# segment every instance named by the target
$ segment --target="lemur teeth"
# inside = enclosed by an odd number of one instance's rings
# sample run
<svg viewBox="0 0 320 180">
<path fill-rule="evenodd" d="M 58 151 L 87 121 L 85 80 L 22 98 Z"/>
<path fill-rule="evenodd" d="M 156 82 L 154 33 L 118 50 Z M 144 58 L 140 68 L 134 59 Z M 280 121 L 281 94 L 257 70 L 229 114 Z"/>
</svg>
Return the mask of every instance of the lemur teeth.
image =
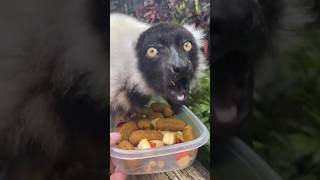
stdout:
<svg viewBox="0 0 320 180">
<path fill-rule="evenodd" d="M 173 67 L 170 67 L 170 68 L 173 74 L 174 72 L 175 74 Z"/>
</svg>

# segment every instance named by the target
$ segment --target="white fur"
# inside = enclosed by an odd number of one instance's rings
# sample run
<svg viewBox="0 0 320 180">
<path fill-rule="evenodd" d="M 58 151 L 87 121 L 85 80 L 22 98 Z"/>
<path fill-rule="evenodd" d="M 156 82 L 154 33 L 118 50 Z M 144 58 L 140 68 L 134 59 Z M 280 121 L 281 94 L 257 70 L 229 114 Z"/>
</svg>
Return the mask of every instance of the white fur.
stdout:
<svg viewBox="0 0 320 180">
<path fill-rule="evenodd" d="M 110 17 L 110 105 L 112 110 L 117 109 L 119 106 L 127 110 L 131 107 L 130 106 L 129 101 L 127 95 L 128 90 L 131 90 L 135 84 L 137 84 L 138 91 L 143 94 L 148 95 L 152 94 L 152 90 L 148 86 L 145 81 L 142 77 L 142 74 L 138 71 L 137 62 L 137 58 L 135 54 L 135 48 L 136 42 L 141 33 L 148 29 L 150 26 L 144 23 L 140 22 L 133 18 L 125 15 L 119 14 L 111 14 Z"/>
<path fill-rule="evenodd" d="M 204 41 L 203 40 L 205 35 L 202 29 L 196 29 L 194 25 L 184 25 L 184 26 L 188 31 L 192 33 L 196 41 L 198 49 L 198 52 L 201 52 L 201 50 L 200 48 L 204 45 Z M 199 64 L 197 68 L 195 77 L 191 82 L 191 88 L 192 88 L 196 87 L 196 83 L 198 79 L 202 77 L 204 71 L 207 67 L 203 53 L 198 53 L 198 56 Z"/>
<path fill-rule="evenodd" d="M 150 27 L 150 25 L 139 21 L 132 17 L 126 15 L 114 13 L 115 14 L 110 14 L 110 105 L 111 111 L 115 111 L 119 108 L 126 110 L 130 110 L 130 103 L 128 99 L 128 91 L 132 90 L 135 84 L 137 85 L 136 90 L 140 93 L 146 95 L 153 95 L 154 91 L 148 86 L 137 66 L 138 65 L 135 51 L 135 47 L 138 39 L 140 35 Z M 186 25 L 185 28 L 191 32 L 194 36 L 200 49 L 201 41 L 203 37 L 202 32 L 197 30 L 191 26 Z M 199 53 L 200 64 L 197 71 L 198 72 L 203 69 L 204 59 L 202 53 Z M 198 78 L 199 73 L 197 73 Z"/>
</svg>

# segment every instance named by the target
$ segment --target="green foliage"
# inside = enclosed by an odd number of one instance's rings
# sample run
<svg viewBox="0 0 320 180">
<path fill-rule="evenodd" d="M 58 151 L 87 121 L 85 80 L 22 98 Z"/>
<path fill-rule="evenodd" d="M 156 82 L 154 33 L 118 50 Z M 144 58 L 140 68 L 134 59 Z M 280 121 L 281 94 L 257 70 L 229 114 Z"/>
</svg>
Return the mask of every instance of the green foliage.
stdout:
<svg viewBox="0 0 320 180">
<path fill-rule="evenodd" d="M 201 119 L 201 121 L 205 124 L 209 131 L 210 129 L 210 120 L 209 122 L 210 116 L 210 73 L 209 69 L 207 69 L 204 74 L 204 75 L 200 80 L 198 85 L 194 90 L 190 90 L 190 95 L 187 103 L 188 109 L 189 107 L 192 112 L 194 112 L 197 117 Z"/>
<path fill-rule="evenodd" d="M 272 82 L 257 90 L 256 95 L 263 98 L 256 98 L 250 129 L 251 136 L 254 137 L 252 147 L 269 162 L 269 163 L 284 179 L 299 180 L 317 180 L 320 176 L 320 60 L 320 31 L 315 29 L 304 34 L 304 39 L 300 44 L 298 48 L 287 53 L 282 59 L 287 63 L 281 68 L 282 73 L 277 74 Z"/>
<path fill-rule="evenodd" d="M 208 1 L 201 1 L 201 6 L 199 0 L 195 0 L 193 6 L 189 6 L 187 0 L 177 0 L 176 3 L 175 8 L 175 12 L 172 17 L 171 21 L 172 23 L 183 24 L 192 24 L 196 23 L 197 24 L 202 28 L 204 29 L 205 33 L 209 32 L 210 17 L 209 19 L 210 13 L 210 2 Z"/>
</svg>

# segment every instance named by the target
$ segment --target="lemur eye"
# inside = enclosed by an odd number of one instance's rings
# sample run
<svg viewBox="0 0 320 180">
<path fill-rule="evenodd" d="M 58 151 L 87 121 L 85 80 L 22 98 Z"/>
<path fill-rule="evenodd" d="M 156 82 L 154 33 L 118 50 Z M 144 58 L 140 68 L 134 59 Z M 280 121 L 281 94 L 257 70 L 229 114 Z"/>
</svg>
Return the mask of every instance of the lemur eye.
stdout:
<svg viewBox="0 0 320 180">
<path fill-rule="evenodd" d="M 146 53 L 148 57 L 151 57 L 152 58 L 158 55 L 158 50 L 155 48 L 151 47 L 147 49 L 147 53 Z"/>
<path fill-rule="evenodd" d="M 192 43 L 189 41 L 188 41 L 184 43 L 183 47 L 185 51 L 190 51 L 192 48 Z"/>
</svg>

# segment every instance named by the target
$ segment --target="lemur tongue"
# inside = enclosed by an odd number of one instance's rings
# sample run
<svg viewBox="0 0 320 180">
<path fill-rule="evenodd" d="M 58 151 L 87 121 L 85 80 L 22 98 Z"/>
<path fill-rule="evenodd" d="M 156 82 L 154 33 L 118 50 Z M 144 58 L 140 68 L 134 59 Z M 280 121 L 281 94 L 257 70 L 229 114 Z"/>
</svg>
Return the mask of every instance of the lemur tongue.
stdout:
<svg viewBox="0 0 320 180">
<path fill-rule="evenodd" d="M 183 93 L 182 95 L 178 95 L 177 98 L 178 101 L 183 101 L 185 99 L 185 95 Z"/>
</svg>

